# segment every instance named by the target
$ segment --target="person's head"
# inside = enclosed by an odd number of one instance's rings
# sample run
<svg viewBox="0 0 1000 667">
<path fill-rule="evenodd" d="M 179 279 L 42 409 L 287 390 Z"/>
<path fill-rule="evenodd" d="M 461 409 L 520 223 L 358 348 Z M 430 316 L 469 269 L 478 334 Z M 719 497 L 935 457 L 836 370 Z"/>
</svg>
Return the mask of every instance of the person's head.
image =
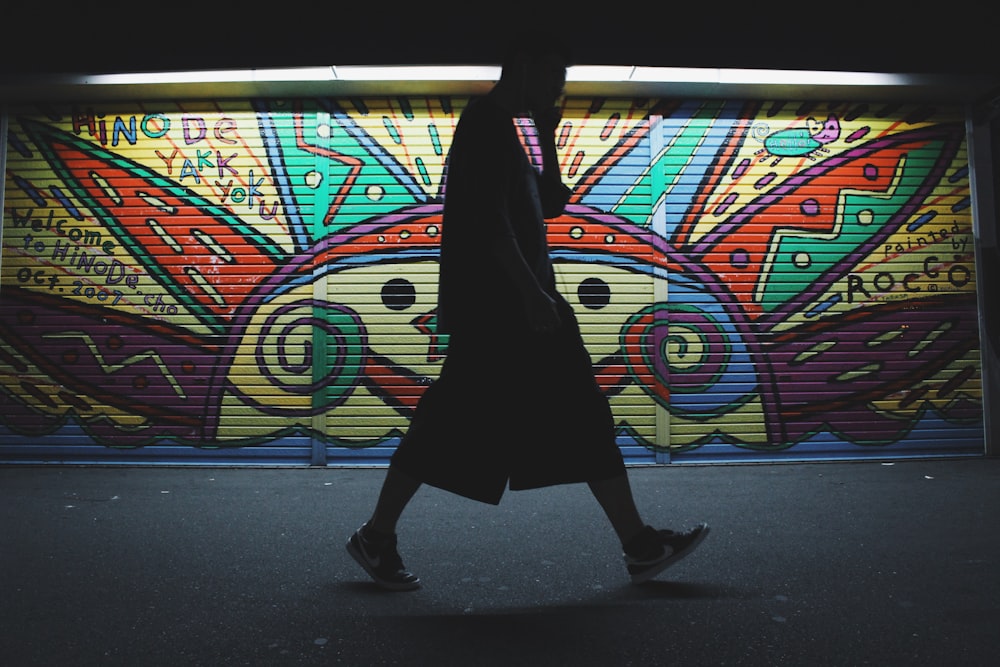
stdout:
<svg viewBox="0 0 1000 667">
<path fill-rule="evenodd" d="M 553 106 L 561 95 L 565 84 L 566 69 L 571 63 L 571 56 L 569 48 L 557 40 L 540 33 L 529 33 L 520 35 L 510 43 L 503 59 L 500 82 L 513 94 L 515 103 L 524 111 L 539 111 Z"/>
</svg>

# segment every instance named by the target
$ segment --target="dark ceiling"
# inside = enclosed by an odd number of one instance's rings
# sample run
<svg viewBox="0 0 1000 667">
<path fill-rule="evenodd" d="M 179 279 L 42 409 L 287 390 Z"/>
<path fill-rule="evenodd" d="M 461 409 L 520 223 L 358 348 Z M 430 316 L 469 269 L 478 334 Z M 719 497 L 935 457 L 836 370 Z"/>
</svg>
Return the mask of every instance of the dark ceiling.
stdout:
<svg viewBox="0 0 1000 667">
<path fill-rule="evenodd" d="M 497 63 L 505 25 L 522 24 L 542 3 L 506 2 L 501 10 L 484 3 L 466 2 L 450 13 L 447 3 L 425 2 L 401 5 L 375 0 L 343 6 L 330 0 L 318 5 L 287 3 L 288 15 L 274 12 L 276 5 L 251 2 L 151 3 L 110 1 L 96 3 L 26 1 L 0 12 L 0 75 L 248 68 L 362 64 L 464 64 Z M 876 9 L 875 2 L 723 3 L 704 1 L 681 4 L 606 3 L 575 11 L 570 3 L 542 17 L 546 25 L 573 45 L 577 63 L 724 68 L 805 69 L 913 73 L 1000 74 L 993 19 L 982 9 L 966 12 L 960 0 Z"/>
</svg>

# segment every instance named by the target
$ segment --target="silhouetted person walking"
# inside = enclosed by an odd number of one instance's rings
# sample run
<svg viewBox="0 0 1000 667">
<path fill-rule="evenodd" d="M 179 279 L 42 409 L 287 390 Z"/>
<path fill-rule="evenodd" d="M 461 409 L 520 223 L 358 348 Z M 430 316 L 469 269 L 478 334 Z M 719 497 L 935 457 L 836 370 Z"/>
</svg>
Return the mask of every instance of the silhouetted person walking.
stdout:
<svg viewBox="0 0 1000 667">
<path fill-rule="evenodd" d="M 348 541 L 347 550 L 380 586 L 393 590 L 418 589 L 419 579 L 405 569 L 396 544 L 396 522 L 422 482 L 479 501 L 498 504 L 506 488 L 518 490 L 585 481 L 609 519 L 623 547 L 627 569 L 633 582 L 645 582 L 692 551 L 709 531 L 705 523 L 685 533 L 655 529 L 645 524 L 636 508 L 623 460 L 615 441 L 613 418 L 608 401 L 599 388 L 571 306 L 556 290 L 544 219 L 560 215 L 571 194 L 559 175 L 554 134 L 561 117 L 556 105 L 564 87 L 568 57 L 546 40 L 521 43 L 506 56 L 500 79 L 488 94 L 469 102 L 456 129 L 446 171 L 439 282 L 438 330 L 451 336 L 441 375 L 422 395 L 406 435 L 393 455 L 373 515 Z M 514 117 L 527 114 L 533 118 L 543 156 L 541 174 L 532 167 L 515 131 Z"/>
</svg>

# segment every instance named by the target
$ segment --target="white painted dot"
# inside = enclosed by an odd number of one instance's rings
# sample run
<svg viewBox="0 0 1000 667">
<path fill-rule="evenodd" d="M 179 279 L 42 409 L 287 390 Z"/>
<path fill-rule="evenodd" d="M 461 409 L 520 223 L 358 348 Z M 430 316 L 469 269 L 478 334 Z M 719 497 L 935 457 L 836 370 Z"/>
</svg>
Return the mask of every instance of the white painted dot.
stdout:
<svg viewBox="0 0 1000 667">
<path fill-rule="evenodd" d="M 308 172 L 304 175 L 304 180 L 307 187 L 314 189 L 318 187 L 322 181 L 322 174 L 315 170 Z"/>
</svg>

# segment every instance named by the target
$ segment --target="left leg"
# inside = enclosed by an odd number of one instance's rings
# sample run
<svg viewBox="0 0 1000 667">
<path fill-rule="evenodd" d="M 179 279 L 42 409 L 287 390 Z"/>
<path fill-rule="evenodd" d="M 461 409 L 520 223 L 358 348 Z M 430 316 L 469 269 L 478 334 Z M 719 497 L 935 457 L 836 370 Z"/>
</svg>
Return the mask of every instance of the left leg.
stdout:
<svg viewBox="0 0 1000 667">
<path fill-rule="evenodd" d="M 643 529 L 645 525 L 635 504 L 628 476 L 624 472 L 610 479 L 588 482 L 588 486 L 610 521 L 620 541 L 624 544 L 637 535 Z"/>
<path fill-rule="evenodd" d="M 657 530 L 644 523 L 635 504 L 627 474 L 623 473 L 609 479 L 588 482 L 589 488 L 608 517 L 622 544 L 627 568 L 633 583 L 639 583 L 649 580 L 691 552 L 709 532 L 708 524 L 703 523 L 688 531 L 679 533 L 669 530 Z"/>
</svg>

